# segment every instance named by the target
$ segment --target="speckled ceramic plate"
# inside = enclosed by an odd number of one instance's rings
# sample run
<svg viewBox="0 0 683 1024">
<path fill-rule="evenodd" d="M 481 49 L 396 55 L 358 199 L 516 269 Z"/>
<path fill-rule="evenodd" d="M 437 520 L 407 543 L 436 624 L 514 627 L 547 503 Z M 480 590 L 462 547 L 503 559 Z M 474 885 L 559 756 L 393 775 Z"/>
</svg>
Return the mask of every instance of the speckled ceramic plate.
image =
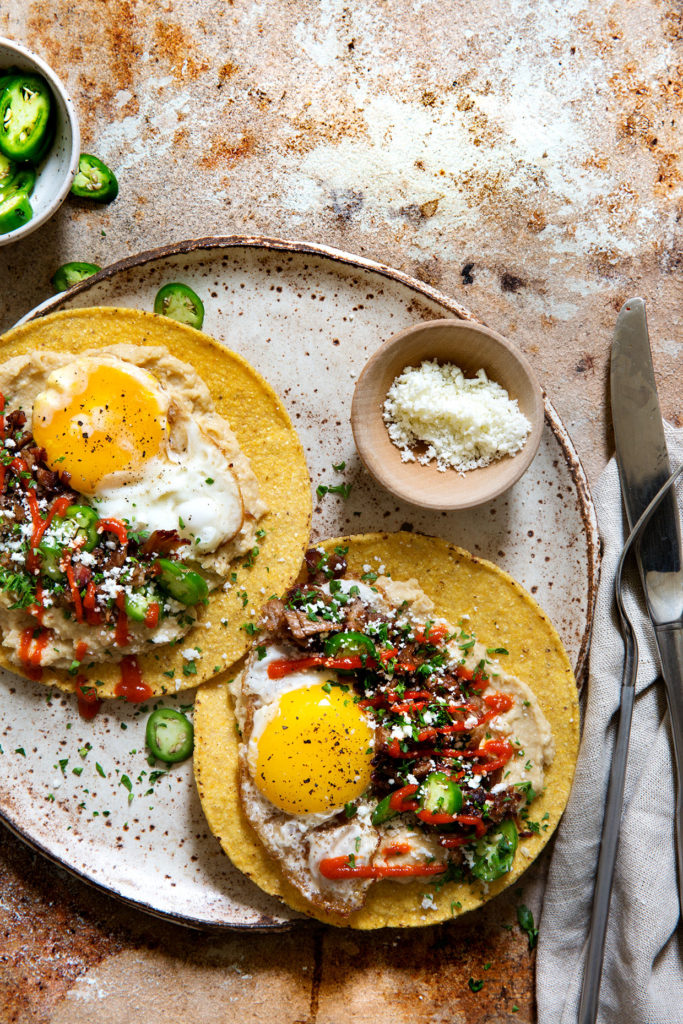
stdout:
<svg viewBox="0 0 683 1024">
<path fill-rule="evenodd" d="M 546 400 L 546 423 L 539 451 L 528 472 L 511 491 L 483 508 L 457 513 L 424 512 L 399 502 L 375 485 L 362 466 L 353 446 L 349 417 L 354 382 L 370 354 L 393 333 L 421 320 L 451 316 L 475 320 L 467 310 L 428 286 L 390 268 L 325 247 L 263 238 L 228 237 L 189 241 L 142 254 L 110 266 L 66 294 L 49 300 L 30 315 L 99 304 L 151 309 L 157 289 L 167 281 L 185 280 L 202 296 L 206 310 L 205 331 L 248 359 L 281 394 L 305 446 L 313 485 L 352 484 L 349 499 L 326 493 L 313 512 L 313 538 L 380 530 L 411 529 L 443 537 L 504 567 L 536 597 L 558 628 L 579 675 L 586 657 L 599 565 L 599 545 L 595 516 L 583 471 L 569 437 L 551 404 Z M 158 776 L 146 762 L 144 740 L 145 711 L 117 703 L 88 724 L 78 717 L 75 701 L 60 694 L 48 697 L 43 687 L 2 672 L 0 679 L 1 743 L 0 815 L 12 829 L 52 860 L 119 897 L 153 913 L 193 925 L 254 928 L 285 927 L 295 916 L 236 872 L 206 828 L 188 762 Z M 191 703 L 191 692 L 177 702 Z"/>
</svg>

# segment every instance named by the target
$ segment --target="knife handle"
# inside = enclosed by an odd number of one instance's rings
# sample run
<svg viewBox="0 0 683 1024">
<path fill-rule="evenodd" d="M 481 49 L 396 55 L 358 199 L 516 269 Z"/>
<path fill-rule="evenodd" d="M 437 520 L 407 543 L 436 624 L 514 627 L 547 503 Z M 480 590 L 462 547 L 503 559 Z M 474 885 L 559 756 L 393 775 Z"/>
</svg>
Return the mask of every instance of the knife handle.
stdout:
<svg viewBox="0 0 683 1024">
<path fill-rule="evenodd" d="M 660 656 L 670 718 L 677 779 L 675 820 L 678 876 L 679 908 L 683 918 L 683 623 L 656 627 L 656 633 Z"/>
</svg>

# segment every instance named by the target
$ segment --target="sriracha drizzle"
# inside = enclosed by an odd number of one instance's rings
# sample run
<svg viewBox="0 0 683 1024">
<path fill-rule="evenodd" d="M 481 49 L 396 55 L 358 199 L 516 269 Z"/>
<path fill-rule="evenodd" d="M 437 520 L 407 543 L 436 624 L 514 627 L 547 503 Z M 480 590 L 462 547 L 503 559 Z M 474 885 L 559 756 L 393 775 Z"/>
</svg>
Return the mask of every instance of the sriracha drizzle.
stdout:
<svg viewBox="0 0 683 1024">
<path fill-rule="evenodd" d="M 128 702 L 142 702 L 153 696 L 153 691 L 149 685 L 144 682 L 137 659 L 135 655 L 128 655 L 121 660 L 121 677 L 115 688 L 115 696 L 124 697 Z"/>
</svg>

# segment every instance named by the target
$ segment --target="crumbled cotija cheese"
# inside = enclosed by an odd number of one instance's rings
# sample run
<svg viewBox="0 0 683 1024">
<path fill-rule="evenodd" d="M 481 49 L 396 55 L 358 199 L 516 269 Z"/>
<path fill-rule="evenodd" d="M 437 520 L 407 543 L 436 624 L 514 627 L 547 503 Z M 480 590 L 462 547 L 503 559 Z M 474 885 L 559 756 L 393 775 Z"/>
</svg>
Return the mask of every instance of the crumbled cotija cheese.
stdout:
<svg viewBox="0 0 683 1024">
<path fill-rule="evenodd" d="M 461 369 L 453 364 L 441 364 L 433 360 L 422 362 L 419 367 L 407 367 L 393 382 L 384 404 L 383 418 L 392 441 L 401 451 L 402 462 L 415 461 L 416 457 L 410 446 L 420 441 L 427 443 L 427 450 L 416 458 L 424 465 L 435 459 L 439 471 L 452 467 L 461 472 L 484 466 L 505 455 L 513 455 L 521 450 L 531 428 L 529 421 L 519 410 L 517 400 L 510 399 L 506 390 L 489 378 L 481 368 L 473 378 L 467 378 Z"/>
</svg>

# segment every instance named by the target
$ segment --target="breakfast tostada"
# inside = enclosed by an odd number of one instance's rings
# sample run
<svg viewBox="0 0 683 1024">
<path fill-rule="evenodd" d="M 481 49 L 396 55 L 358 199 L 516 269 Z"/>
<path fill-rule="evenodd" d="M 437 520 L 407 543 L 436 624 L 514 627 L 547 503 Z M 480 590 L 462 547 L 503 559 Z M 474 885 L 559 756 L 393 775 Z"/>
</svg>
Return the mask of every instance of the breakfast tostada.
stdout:
<svg viewBox="0 0 683 1024">
<path fill-rule="evenodd" d="M 502 570 L 438 539 L 400 532 L 329 540 L 306 553 L 306 571 L 294 586 L 265 605 L 251 650 L 235 678 L 201 687 L 195 707 L 195 775 L 207 821 L 235 865 L 266 891 L 322 921 L 359 928 L 432 924 L 473 908 L 512 883 L 539 852 L 554 830 L 568 797 L 578 745 L 577 691 L 569 661 L 554 627 L 530 596 Z"/>
<path fill-rule="evenodd" d="M 255 616 L 271 591 L 287 586 L 296 574 L 308 537 L 311 505 L 309 479 L 301 446 L 280 399 L 247 362 L 201 333 L 164 317 L 129 309 L 95 308 L 55 314 L 11 331 L 0 340 L 0 392 L 2 399 L 0 454 L 0 664 L 29 677 L 73 691 L 86 703 L 113 696 L 138 699 L 195 686 L 228 666 L 245 652 Z"/>
</svg>

